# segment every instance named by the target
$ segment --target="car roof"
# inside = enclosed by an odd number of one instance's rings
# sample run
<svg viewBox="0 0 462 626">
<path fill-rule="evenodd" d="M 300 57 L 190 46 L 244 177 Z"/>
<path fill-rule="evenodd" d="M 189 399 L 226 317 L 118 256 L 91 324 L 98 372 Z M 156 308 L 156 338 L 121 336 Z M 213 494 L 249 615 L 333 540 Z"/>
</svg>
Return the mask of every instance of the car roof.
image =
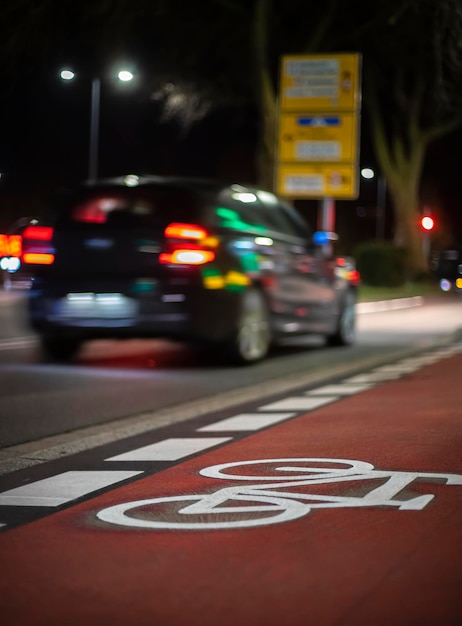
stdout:
<svg viewBox="0 0 462 626">
<path fill-rule="evenodd" d="M 206 192 L 217 193 L 225 189 L 237 186 L 243 191 L 245 190 L 254 191 L 258 189 L 254 186 L 240 183 L 227 182 L 216 179 L 187 176 L 168 176 L 127 174 L 122 176 L 99 179 L 95 181 L 87 182 L 83 183 L 79 188 L 99 190 L 99 188 L 116 187 L 127 188 L 145 186 L 161 186 L 182 187 L 201 192 Z"/>
</svg>

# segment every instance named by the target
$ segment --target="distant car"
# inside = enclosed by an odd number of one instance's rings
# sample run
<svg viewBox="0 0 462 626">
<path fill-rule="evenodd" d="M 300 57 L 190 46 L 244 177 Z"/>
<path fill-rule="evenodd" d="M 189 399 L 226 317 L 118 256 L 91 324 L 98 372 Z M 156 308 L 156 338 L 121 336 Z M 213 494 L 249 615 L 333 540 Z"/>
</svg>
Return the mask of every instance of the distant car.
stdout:
<svg viewBox="0 0 462 626">
<path fill-rule="evenodd" d="M 434 261 L 434 270 L 438 280 L 441 289 L 446 292 L 451 291 L 462 293 L 462 247 L 454 247 L 452 248 L 441 251 L 436 257 Z"/>
<path fill-rule="evenodd" d="M 336 257 L 336 271 L 337 275 L 344 278 L 349 281 L 350 284 L 355 287 L 359 287 L 361 283 L 361 279 L 360 274 L 356 267 L 354 259 L 350 257 Z"/>
<path fill-rule="evenodd" d="M 29 264 L 23 264 L 23 256 L 24 252 L 27 248 L 30 236 L 33 236 L 33 231 L 29 227 L 34 227 L 40 225 L 40 219 L 36 217 L 24 217 L 17 220 L 8 228 L 6 233 L 0 235 L 0 269 L 3 270 L 3 285 L 5 289 L 27 289 L 31 286 L 33 266 Z"/>
<path fill-rule="evenodd" d="M 314 233 L 294 208 L 269 192 L 249 186 L 186 178 L 128 176 L 82 186 L 58 201 L 55 225 L 40 232 L 40 244 L 30 258 L 34 265 L 34 279 L 29 295 L 29 317 L 31 326 L 39 334 L 44 350 L 53 359 L 72 358 L 84 340 L 99 338 L 162 337 L 215 346 L 233 362 L 251 363 L 264 358 L 275 340 L 286 335 L 313 333 L 324 335 L 330 345 L 349 345 L 355 340 L 356 283 L 348 272 L 339 271 L 334 255 L 326 254 L 327 233 Z"/>
</svg>

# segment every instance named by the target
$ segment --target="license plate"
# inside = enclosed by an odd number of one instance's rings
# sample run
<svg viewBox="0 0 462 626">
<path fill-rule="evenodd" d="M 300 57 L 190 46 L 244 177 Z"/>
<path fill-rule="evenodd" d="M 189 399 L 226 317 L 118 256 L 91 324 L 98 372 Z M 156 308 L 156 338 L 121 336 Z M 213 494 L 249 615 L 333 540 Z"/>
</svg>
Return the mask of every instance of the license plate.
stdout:
<svg viewBox="0 0 462 626">
<path fill-rule="evenodd" d="M 138 307 L 136 300 L 131 299 L 119 293 L 69 293 L 66 297 L 60 300 L 55 312 L 59 317 L 66 318 L 84 318 L 107 319 L 130 318 L 136 315 Z"/>
</svg>

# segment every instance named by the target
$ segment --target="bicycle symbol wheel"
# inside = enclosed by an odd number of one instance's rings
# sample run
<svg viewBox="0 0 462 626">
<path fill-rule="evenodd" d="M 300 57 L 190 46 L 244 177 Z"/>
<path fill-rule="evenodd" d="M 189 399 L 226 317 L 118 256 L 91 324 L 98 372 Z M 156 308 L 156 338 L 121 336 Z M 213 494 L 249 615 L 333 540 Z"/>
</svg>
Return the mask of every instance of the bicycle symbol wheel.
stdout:
<svg viewBox="0 0 462 626">
<path fill-rule="evenodd" d="M 285 481 L 289 480 L 304 481 L 310 478 L 333 479 L 359 474 L 365 474 L 374 470 L 374 466 L 368 462 L 346 459 L 320 458 L 270 458 L 266 459 L 230 462 L 202 468 L 199 473 L 203 476 L 220 479 L 247 481 Z M 248 470 L 252 473 L 252 468 L 256 468 L 256 473 L 246 474 L 227 472 L 232 469 Z M 258 473 L 258 467 L 265 469 L 264 473 Z"/>
<path fill-rule="evenodd" d="M 299 518 L 309 513 L 310 509 L 309 505 L 287 498 L 282 498 L 258 495 L 238 494 L 231 496 L 228 500 L 246 501 L 263 504 L 255 505 L 227 506 L 207 505 L 211 498 L 207 493 L 197 495 L 171 496 L 128 502 L 109 507 L 97 513 L 97 518 L 103 522 L 132 528 L 182 530 L 197 530 L 247 528 L 284 522 Z M 189 519 L 179 520 L 152 519 L 152 506 L 173 503 L 183 503 L 188 501 L 197 503 L 177 509 L 175 517 L 179 515 L 187 515 Z M 206 516 L 215 515 L 222 517 L 220 521 L 203 521 Z M 149 507 L 149 517 L 142 517 L 143 513 L 142 509 Z M 190 521 L 192 515 L 197 515 L 201 521 Z M 158 512 L 159 517 L 164 517 L 163 512 Z M 261 516 L 265 512 L 272 515 Z"/>
</svg>

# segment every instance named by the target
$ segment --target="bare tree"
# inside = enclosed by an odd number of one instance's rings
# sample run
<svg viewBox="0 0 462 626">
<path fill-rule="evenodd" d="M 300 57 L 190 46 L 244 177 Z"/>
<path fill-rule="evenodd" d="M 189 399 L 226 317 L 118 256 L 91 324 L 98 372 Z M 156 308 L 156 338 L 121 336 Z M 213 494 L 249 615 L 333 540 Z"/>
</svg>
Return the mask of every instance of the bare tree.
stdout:
<svg viewBox="0 0 462 626">
<path fill-rule="evenodd" d="M 396 227 L 395 242 L 408 250 L 408 266 L 411 274 L 417 275 L 428 270 L 427 263 L 422 247 L 419 220 L 422 211 L 421 200 L 422 173 L 427 152 L 431 142 L 457 128 L 462 122 L 462 6 L 458 0 L 410 0 L 393 3 L 388 0 L 377 0 L 375 14 L 359 28 L 352 27 L 352 39 L 364 53 L 364 103 L 369 115 L 371 134 L 378 162 L 386 179 L 393 203 Z"/>
</svg>

